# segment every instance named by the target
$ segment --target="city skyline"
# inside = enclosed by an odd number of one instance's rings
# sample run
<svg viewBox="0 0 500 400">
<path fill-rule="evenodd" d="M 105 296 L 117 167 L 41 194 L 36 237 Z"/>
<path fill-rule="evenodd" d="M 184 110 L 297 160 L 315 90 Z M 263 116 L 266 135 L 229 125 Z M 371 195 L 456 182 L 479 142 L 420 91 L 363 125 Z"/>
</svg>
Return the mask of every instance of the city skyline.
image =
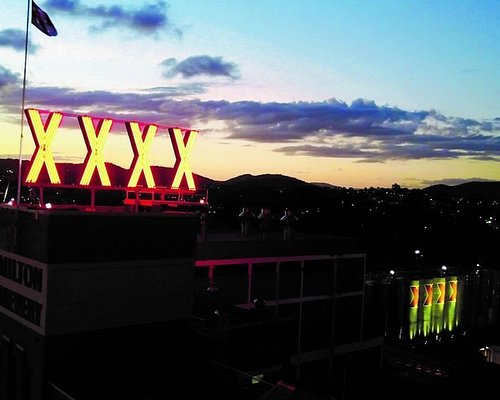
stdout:
<svg viewBox="0 0 500 400">
<path fill-rule="evenodd" d="M 50 38 L 31 25 L 25 106 L 51 110 L 197 129 L 200 133 L 192 152 L 192 172 L 221 181 L 242 174 L 279 173 L 310 182 L 322 182 L 349 187 L 389 186 L 394 182 L 406 187 L 421 187 L 436 183 L 459 183 L 465 180 L 500 180 L 500 115 L 498 108 L 500 97 L 500 25 L 496 20 L 500 7 L 498 2 L 443 1 L 439 2 L 329 2 L 271 1 L 264 4 L 216 1 L 158 1 L 154 2 L 53 0 L 37 2 L 49 15 L 60 34 Z M 21 94 L 27 2 L 6 1 L 0 29 L 0 158 L 17 158 L 19 149 Z M 83 162 L 86 154 L 84 139 L 75 127 L 64 123 L 52 147 L 57 162 Z M 134 156 L 123 125 L 115 127 L 105 149 L 106 159 L 128 169 Z M 168 134 L 160 130 L 150 157 L 153 165 L 173 166 Z M 30 158 L 34 145 L 26 125 L 22 158 Z"/>
</svg>

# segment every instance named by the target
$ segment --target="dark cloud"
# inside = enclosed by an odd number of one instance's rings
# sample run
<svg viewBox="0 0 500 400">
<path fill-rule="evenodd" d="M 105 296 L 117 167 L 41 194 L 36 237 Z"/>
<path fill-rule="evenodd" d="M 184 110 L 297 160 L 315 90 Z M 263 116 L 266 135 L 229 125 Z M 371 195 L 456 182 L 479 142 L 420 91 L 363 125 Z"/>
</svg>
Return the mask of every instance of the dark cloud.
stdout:
<svg viewBox="0 0 500 400">
<path fill-rule="evenodd" d="M 2 66 L 0 66 L 0 90 L 3 89 L 8 86 L 12 85 L 19 84 L 20 80 L 19 74 L 14 73 L 12 72 L 8 69 Z"/>
<path fill-rule="evenodd" d="M 389 142 L 376 145 L 367 146 L 367 144 L 335 145 L 323 145 L 319 146 L 307 145 L 297 145 L 280 147 L 277 151 L 290 155 L 301 155 L 342 158 L 358 158 L 362 162 L 383 162 L 387 160 L 426 159 L 438 159 L 455 158 L 459 155 L 447 149 L 435 148 L 424 143 L 410 146 L 402 146 L 398 143 L 392 143 Z"/>
<path fill-rule="evenodd" d="M 25 47 L 25 37 L 26 33 L 19 29 L 4 29 L 0 31 L 0 47 L 6 47 L 11 48 L 17 51 L 24 51 Z M 28 50 L 30 54 L 35 54 L 39 48 L 39 46 L 34 44 L 29 39 L 28 46 Z"/>
<path fill-rule="evenodd" d="M 371 150 L 362 149 L 352 145 L 344 145 L 335 147 L 306 145 L 288 146 L 282 147 L 278 150 L 288 155 L 311 155 L 323 157 L 350 158 L 364 158 L 368 157 L 372 158 L 375 156 L 375 152 Z"/>
<path fill-rule="evenodd" d="M 377 107 L 371 103 L 360 100 L 353 102 L 350 106 L 334 99 L 329 101 L 319 102 L 273 103 L 262 103 L 251 101 L 244 101 L 232 103 L 222 101 L 216 102 L 207 102 L 206 107 L 213 118 L 225 120 L 230 127 L 233 138 L 245 139 L 270 143 L 293 142 L 313 136 L 319 139 L 327 139 L 333 137 L 364 137 L 373 140 L 385 140 L 391 137 L 397 137 L 401 139 L 406 136 L 410 137 L 428 116 L 429 112 L 410 112 L 388 107 Z"/>
<path fill-rule="evenodd" d="M 77 91 L 69 88 L 51 87 L 28 87 L 27 97 L 31 106 L 68 112 L 92 114 L 130 120 L 147 121 L 161 125 L 196 126 L 205 122 L 218 121 L 225 125 L 228 139 L 274 144 L 276 151 L 289 155 L 306 155 L 316 157 L 349 158 L 361 162 L 384 162 L 388 160 L 454 159 L 463 158 L 478 160 L 500 160 L 500 119 L 485 121 L 444 116 L 434 111 L 408 111 L 388 106 L 379 106 L 373 102 L 360 99 L 349 104 L 334 99 L 318 102 L 264 103 L 253 101 L 203 101 L 189 98 L 204 91 L 206 87 L 197 83 L 175 87 L 157 87 L 137 92 L 119 93 L 104 91 Z M 9 115 L 18 115 L 19 93 L 9 89 L 1 91 L 0 104 L 4 119 Z M 18 76 L 3 68 L 0 72 L 0 84 L 7 88 L 20 81 Z"/>
<path fill-rule="evenodd" d="M 111 117 L 126 120 L 146 121 L 166 125 L 175 125 L 188 127 L 192 125 L 192 116 L 182 109 L 188 105 L 181 101 L 174 102 L 177 107 L 164 106 L 165 103 L 170 103 L 169 98 L 180 98 L 184 96 L 202 93 L 206 89 L 200 84 L 188 84 L 175 87 L 157 87 L 133 93 L 118 93 L 107 91 L 80 91 L 69 88 L 48 86 L 36 87 L 28 85 L 26 93 L 27 101 L 30 107 L 46 109 L 70 113 L 91 114 L 104 117 Z M 19 104 L 21 96 L 20 84 L 14 90 L 3 91 L 0 97 L 0 109 L 3 120 L 17 120 L 19 112 Z M 2 69 L 0 65 L 0 82 L 2 74 Z M 176 112 L 169 112 L 172 107 Z"/>
<path fill-rule="evenodd" d="M 71 14 L 77 17 L 85 17 L 95 20 L 99 24 L 90 27 L 91 31 L 100 32 L 112 28 L 119 28 L 126 27 L 138 32 L 145 34 L 154 34 L 166 29 L 181 35 L 181 30 L 173 25 L 167 15 L 167 11 L 168 7 L 165 1 L 159 0 L 155 3 L 145 5 L 141 8 L 134 10 L 128 10 L 119 4 L 110 6 L 96 5 L 98 6 L 90 6 L 79 0 L 49 0 L 44 4 L 49 11 Z"/>
<path fill-rule="evenodd" d="M 225 61 L 220 57 L 214 57 L 206 55 L 188 57 L 183 61 L 178 61 L 174 58 L 170 58 L 163 61 L 160 65 L 166 68 L 166 70 L 163 75 L 166 77 L 172 77 L 180 74 L 185 78 L 190 78 L 202 75 L 214 77 L 215 76 L 220 76 L 235 79 L 239 79 L 238 67 L 234 63 Z"/>
<path fill-rule="evenodd" d="M 494 157 L 486 155 L 482 155 L 478 156 L 474 156 L 470 158 L 473 160 L 484 161 L 489 161 L 500 162 L 500 157 Z"/>
<path fill-rule="evenodd" d="M 361 141 L 355 141 L 347 145 L 341 145 L 334 143 L 315 145 L 300 144 L 280 147 L 277 151 L 290 155 L 301 155 L 343 158 L 359 158 L 361 162 L 383 162 L 389 160 L 432 159 L 451 159 L 463 157 L 467 157 L 479 160 L 498 161 L 500 157 L 500 136 L 482 135 L 447 137 L 436 135 L 416 135 L 408 136 L 403 137 L 397 136 L 389 137 L 384 140 L 372 140 L 368 136 Z M 500 125 L 496 130 L 496 135 L 500 134 Z"/>
</svg>

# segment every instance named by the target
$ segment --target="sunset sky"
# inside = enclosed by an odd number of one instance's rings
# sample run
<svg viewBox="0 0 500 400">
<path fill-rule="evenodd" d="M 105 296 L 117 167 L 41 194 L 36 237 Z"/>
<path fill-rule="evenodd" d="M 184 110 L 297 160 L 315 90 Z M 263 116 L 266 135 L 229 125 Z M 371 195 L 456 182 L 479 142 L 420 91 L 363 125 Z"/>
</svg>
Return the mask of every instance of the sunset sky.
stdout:
<svg viewBox="0 0 500 400">
<path fill-rule="evenodd" d="M 430 0 L 413 1 L 297 0 L 171 0 L 167 1 L 81 0 L 40 0 L 36 3 L 48 13 L 59 34 L 50 38 L 30 24 L 30 40 L 27 70 L 26 107 L 173 126 L 189 127 L 200 131 L 190 160 L 194 172 L 220 181 L 242 174 L 282 173 L 309 182 L 322 182 L 349 187 L 387 187 L 396 182 L 405 187 L 420 187 L 438 183 L 454 184 L 469 180 L 500 180 L 500 1 Z M 1 0 L 0 29 L 0 158 L 18 158 L 27 0 Z M 85 142 L 72 117 L 67 117 L 52 143 L 56 161 L 82 162 L 86 154 Z M 106 160 L 128 168 L 134 156 L 123 124 L 116 123 L 105 146 Z M 159 129 L 150 158 L 153 165 L 173 166 L 174 154 L 165 129 Z M 24 126 L 23 159 L 29 159 L 35 146 L 28 127 Z"/>
</svg>

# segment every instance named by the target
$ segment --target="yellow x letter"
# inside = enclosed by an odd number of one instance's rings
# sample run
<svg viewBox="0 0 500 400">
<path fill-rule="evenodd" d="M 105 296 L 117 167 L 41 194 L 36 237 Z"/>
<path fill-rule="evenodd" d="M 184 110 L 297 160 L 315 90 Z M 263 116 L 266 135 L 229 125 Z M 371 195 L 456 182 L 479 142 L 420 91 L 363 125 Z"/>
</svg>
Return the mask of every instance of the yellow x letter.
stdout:
<svg viewBox="0 0 500 400">
<path fill-rule="evenodd" d="M 88 186 L 90 183 L 95 170 L 96 168 L 101 181 L 102 186 L 110 186 L 111 184 L 102 153 L 103 148 L 112 124 L 112 119 L 104 119 L 100 120 L 96 131 L 91 117 L 87 116 L 79 116 L 78 119 L 81 130 L 83 134 L 88 152 L 85 161 L 85 169 L 79 184 Z"/>
<path fill-rule="evenodd" d="M 25 112 L 35 143 L 36 148 L 30 162 L 30 169 L 26 179 L 26 183 L 36 183 L 42 167 L 45 163 L 51 183 L 56 184 L 61 183 L 59 176 L 50 147 L 53 141 L 56 132 L 62 120 L 62 114 L 57 112 L 50 113 L 44 126 L 38 109 L 27 109 Z"/>
<path fill-rule="evenodd" d="M 179 189 L 183 177 L 185 176 L 189 190 L 196 190 L 196 187 L 188 160 L 196 137 L 198 132 L 194 130 L 186 131 L 183 137 L 181 129 L 177 128 L 170 128 L 169 133 L 176 158 L 176 162 L 174 167 L 175 175 L 170 189 Z"/>
<path fill-rule="evenodd" d="M 127 130 L 134 153 L 134 158 L 131 165 L 132 173 L 127 187 L 136 187 L 142 172 L 144 172 L 144 174 L 148 188 L 153 188 L 156 186 L 151 169 L 148 153 L 149 153 L 155 135 L 157 131 L 157 126 L 153 125 L 146 125 L 143 130 L 142 135 L 140 129 L 139 124 L 135 122 L 127 122 L 126 125 Z"/>
</svg>

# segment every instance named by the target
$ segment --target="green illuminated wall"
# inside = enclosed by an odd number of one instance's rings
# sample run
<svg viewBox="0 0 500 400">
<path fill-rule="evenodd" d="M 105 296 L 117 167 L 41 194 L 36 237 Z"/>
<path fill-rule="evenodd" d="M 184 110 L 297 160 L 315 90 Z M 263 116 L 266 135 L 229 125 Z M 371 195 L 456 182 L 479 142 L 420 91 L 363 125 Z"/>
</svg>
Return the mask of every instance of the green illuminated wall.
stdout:
<svg viewBox="0 0 500 400">
<path fill-rule="evenodd" d="M 457 327 L 459 323 L 459 318 L 457 310 L 457 304 L 459 297 L 459 290 L 458 277 L 454 276 L 447 277 L 437 277 L 430 279 L 411 280 L 409 286 L 409 327 L 408 334 L 410 339 L 414 339 L 418 336 L 422 337 L 426 337 L 432 334 L 438 334 L 445 330 L 451 331 Z"/>
</svg>

